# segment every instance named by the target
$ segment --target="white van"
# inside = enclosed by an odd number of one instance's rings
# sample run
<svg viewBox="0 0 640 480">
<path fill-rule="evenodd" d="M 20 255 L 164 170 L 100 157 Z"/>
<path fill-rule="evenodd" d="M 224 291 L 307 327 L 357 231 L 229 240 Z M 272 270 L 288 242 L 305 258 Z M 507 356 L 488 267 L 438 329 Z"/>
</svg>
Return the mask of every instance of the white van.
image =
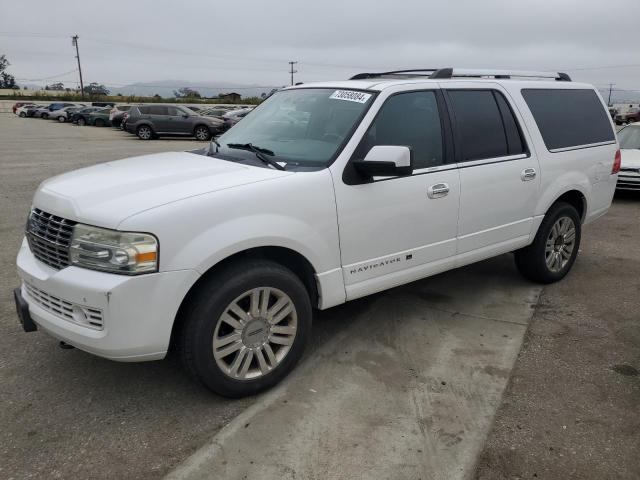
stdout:
<svg viewBox="0 0 640 480">
<path fill-rule="evenodd" d="M 160 153 L 96 165 L 46 180 L 36 191 L 17 265 L 23 283 L 14 293 L 24 330 L 41 329 L 72 346 L 117 361 L 161 360 L 171 348 L 179 351 L 189 371 L 214 392 L 231 397 L 253 394 L 275 384 L 295 366 L 309 337 L 314 308 L 326 309 L 354 299 L 507 252 L 515 252 L 516 267 L 529 279 L 547 284 L 565 277 L 578 255 L 582 226 L 604 214 L 610 208 L 621 160 L 612 122 L 597 91 L 590 85 L 575 83 L 563 73 L 460 70 L 444 69 L 360 74 L 348 81 L 301 85 L 278 91 L 204 151 Z"/>
</svg>

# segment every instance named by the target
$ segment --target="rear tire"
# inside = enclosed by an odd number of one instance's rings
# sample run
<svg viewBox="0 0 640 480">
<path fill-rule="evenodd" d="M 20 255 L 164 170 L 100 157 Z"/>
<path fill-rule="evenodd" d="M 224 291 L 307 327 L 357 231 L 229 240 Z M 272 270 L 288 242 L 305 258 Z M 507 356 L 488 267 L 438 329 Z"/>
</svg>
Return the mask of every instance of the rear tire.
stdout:
<svg viewBox="0 0 640 480">
<path fill-rule="evenodd" d="M 194 130 L 194 135 L 197 140 L 202 141 L 206 141 L 210 140 L 212 135 L 210 129 L 206 126 L 202 125 L 198 125 Z"/>
<path fill-rule="evenodd" d="M 140 125 L 136 130 L 136 134 L 140 140 L 150 140 L 154 138 L 154 133 L 150 126 L 146 125 Z"/>
<path fill-rule="evenodd" d="M 41 116 L 41 118 L 46 119 L 50 118 L 49 117 L 48 113 L 42 113 Z"/>
<path fill-rule="evenodd" d="M 62 116 L 58 116 L 60 117 L 57 117 L 58 122 L 61 123 L 65 123 L 66 121 L 66 117 Z"/>
<path fill-rule="evenodd" d="M 86 125 L 86 121 L 84 117 L 79 117 L 77 121 L 77 125 L 80 126 L 84 126 Z"/>
<path fill-rule="evenodd" d="M 292 370 L 302 356 L 311 331 L 312 311 L 309 295 L 301 280 L 290 270 L 276 263 L 263 260 L 246 260 L 225 267 L 203 283 L 191 298 L 183 319 L 177 345 L 187 371 L 207 388 L 220 395 L 235 398 L 256 394 L 277 384 Z"/>
<path fill-rule="evenodd" d="M 573 206 L 564 202 L 558 202 L 551 207 L 545 216 L 531 245 L 515 252 L 515 261 L 517 269 L 526 278 L 538 283 L 547 284 L 559 281 L 570 271 L 578 254 L 581 237 L 581 223 L 579 214 Z"/>
<path fill-rule="evenodd" d="M 19 117 L 24 118 L 26 117 L 26 113 L 25 112 L 21 112 L 19 115 Z"/>
</svg>

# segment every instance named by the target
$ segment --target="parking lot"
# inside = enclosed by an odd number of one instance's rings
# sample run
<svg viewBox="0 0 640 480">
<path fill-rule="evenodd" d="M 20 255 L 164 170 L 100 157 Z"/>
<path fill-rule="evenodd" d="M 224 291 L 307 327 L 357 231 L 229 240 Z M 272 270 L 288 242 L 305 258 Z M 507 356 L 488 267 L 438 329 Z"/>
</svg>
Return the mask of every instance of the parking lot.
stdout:
<svg viewBox="0 0 640 480">
<path fill-rule="evenodd" d="M 637 408 L 640 403 L 640 285 L 640 197 L 631 195 L 617 196 L 609 214 L 584 230 L 581 254 L 571 274 L 563 282 L 543 288 L 519 277 L 509 254 L 324 311 L 316 316 L 312 346 L 300 368 L 278 387 L 258 397 L 232 401 L 218 397 L 188 380 L 175 360 L 135 364 L 114 363 L 74 350 L 63 350 L 43 332 L 24 334 L 17 323 L 11 292 L 18 284 L 15 261 L 32 195 L 41 181 L 59 173 L 101 162 L 154 152 L 200 148 L 205 143 L 182 139 L 145 141 L 109 128 L 80 127 L 0 113 L 0 245 L 0 266 L 5 272 L 0 281 L 0 478 L 159 478 L 169 473 L 173 478 L 210 478 L 215 471 L 223 478 L 594 478 L 639 478 L 640 423 Z"/>
</svg>

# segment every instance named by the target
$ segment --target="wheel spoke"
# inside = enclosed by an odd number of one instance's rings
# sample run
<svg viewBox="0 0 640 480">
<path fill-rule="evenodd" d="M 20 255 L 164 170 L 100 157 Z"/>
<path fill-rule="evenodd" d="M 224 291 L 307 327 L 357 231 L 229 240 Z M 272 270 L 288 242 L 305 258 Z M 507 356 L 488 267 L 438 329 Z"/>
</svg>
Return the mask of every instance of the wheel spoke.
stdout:
<svg viewBox="0 0 640 480">
<path fill-rule="evenodd" d="M 571 228 L 566 232 L 565 237 L 565 243 L 571 243 L 575 240 L 575 236 L 576 232 L 575 228 Z"/>
<path fill-rule="evenodd" d="M 214 352 L 215 356 L 222 359 L 235 352 L 243 348 L 243 345 L 239 338 L 238 334 L 238 339 L 234 341 L 229 345 L 223 348 L 217 349 Z M 215 349 L 215 343 L 214 346 Z"/>
<path fill-rule="evenodd" d="M 563 259 L 569 260 L 568 259 L 570 258 L 571 254 L 571 252 L 565 247 L 563 248 L 562 248 L 560 252 L 561 252 Z"/>
<path fill-rule="evenodd" d="M 238 377 L 238 370 L 240 367 L 242 362 L 249 351 L 246 347 L 242 347 L 237 354 L 229 370 L 230 375 L 234 377 Z"/>
<path fill-rule="evenodd" d="M 233 318 L 232 316 L 225 312 L 221 317 L 221 321 L 225 322 L 226 323 L 236 330 L 241 330 L 243 327 L 243 323 Z"/>
<path fill-rule="evenodd" d="M 272 369 L 273 368 L 278 364 L 276 363 L 278 363 L 272 348 L 271 347 L 267 342 L 263 347 L 265 353 L 267 357 L 268 362 Z"/>
<path fill-rule="evenodd" d="M 271 328 L 271 332 L 275 334 L 291 335 L 295 335 L 296 331 L 297 330 L 295 326 L 284 326 L 276 325 Z"/>
<path fill-rule="evenodd" d="M 232 342 L 241 340 L 241 334 L 238 332 L 233 332 L 233 333 L 220 337 L 215 337 L 213 345 L 215 349 L 219 349 L 227 345 Z"/>
<path fill-rule="evenodd" d="M 269 337 L 269 341 L 272 343 L 279 344 L 279 345 L 288 346 L 293 344 L 294 337 L 289 336 L 285 336 L 273 335 Z"/>
<path fill-rule="evenodd" d="M 252 350 L 248 350 L 248 351 L 245 358 L 239 373 L 239 378 L 243 378 L 245 377 L 253 359 L 254 353 Z"/>
<path fill-rule="evenodd" d="M 271 324 L 275 325 L 277 324 L 293 311 L 293 305 L 289 300 L 286 305 L 274 316 L 269 320 Z"/>
<path fill-rule="evenodd" d="M 237 303 L 234 303 L 229 306 L 228 310 L 229 310 L 239 317 L 241 325 L 242 324 L 243 326 L 248 320 L 249 322 L 250 318 L 249 314 L 240 307 Z"/>
<path fill-rule="evenodd" d="M 264 317 L 266 317 L 269 302 L 271 294 L 271 292 L 269 288 L 265 288 L 260 291 L 261 295 L 259 312 L 259 316 Z"/>
<path fill-rule="evenodd" d="M 263 374 L 267 373 L 270 369 L 269 365 L 267 363 L 263 353 L 262 349 L 258 349 L 256 352 L 256 357 L 257 357 L 260 370 Z"/>
<path fill-rule="evenodd" d="M 260 289 L 255 289 L 251 291 L 250 308 L 250 312 L 252 317 L 255 318 L 259 317 L 260 292 Z"/>
</svg>

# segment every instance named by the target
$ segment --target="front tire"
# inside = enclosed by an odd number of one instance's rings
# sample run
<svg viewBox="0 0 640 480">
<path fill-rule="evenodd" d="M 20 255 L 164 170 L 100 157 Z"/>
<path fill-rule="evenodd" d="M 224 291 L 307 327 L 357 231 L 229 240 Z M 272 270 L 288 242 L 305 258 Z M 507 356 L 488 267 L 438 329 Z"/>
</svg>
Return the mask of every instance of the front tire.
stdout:
<svg viewBox="0 0 640 480">
<path fill-rule="evenodd" d="M 210 129 L 206 126 L 200 125 L 201 126 L 197 126 L 194 130 L 194 135 L 197 140 L 202 141 L 207 141 L 211 139 L 211 133 Z"/>
<path fill-rule="evenodd" d="M 198 380 L 214 392 L 227 397 L 236 398 L 256 394 L 275 385 L 291 371 L 302 356 L 311 330 L 312 310 L 309 295 L 300 279 L 288 269 L 274 262 L 254 260 L 240 262 L 226 267 L 201 285 L 191 299 L 182 324 L 182 333 L 178 344 L 185 367 Z"/>
<path fill-rule="evenodd" d="M 150 140 L 154 137 L 153 130 L 147 125 L 142 125 L 137 128 L 136 133 L 139 139 L 144 140 Z"/>
<path fill-rule="evenodd" d="M 58 122 L 61 123 L 67 122 L 66 121 L 66 117 L 62 116 L 58 116 L 60 117 L 57 117 Z"/>
<path fill-rule="evenodd" d="M 77 125 L 80 126 L 84 126 L 86 125 L 86 121 L 84 117 L 79 117 L 77 121 Z"/>
<path fill-rule="evenodd" d="M 24 118 L 26 117 L 26 113 L 25 112 L 21 112 L 19 115 L 20 118 Z"/>
<path fill-rule="evenodd" d="M 545 216 L 531 245 L 515 252 L 515 262 L 519 271 L 525 278 L 540 283 L 547 284 L 559 281 L 570 271 L 578 254 L 581 237 L 581 224 L 580 217 L 574 206 L 564 202 L 558 202 L 551 207 Z"/>
<path fill-rule="evenodd" d="M 41 116 L 42 119 L 47 119 L 49 118 L 49 114 L 47 113 L 42 113 Z"/>
</svg>

